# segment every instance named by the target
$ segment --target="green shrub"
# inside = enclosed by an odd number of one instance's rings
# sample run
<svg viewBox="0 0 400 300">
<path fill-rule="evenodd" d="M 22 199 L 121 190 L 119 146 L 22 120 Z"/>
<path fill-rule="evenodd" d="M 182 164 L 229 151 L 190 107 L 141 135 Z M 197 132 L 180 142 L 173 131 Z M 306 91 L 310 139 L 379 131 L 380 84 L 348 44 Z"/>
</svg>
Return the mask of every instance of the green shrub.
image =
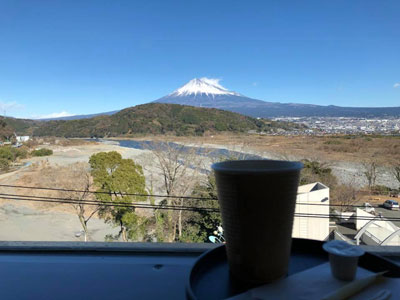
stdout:
<svg viewBox="0 0 400 300">
<path fill-rule="evenodd" d="M 18 158 L 23 159 L 27 158 L 28 154 L 28 149 L 27 151 L 26 147 L 23 147 L 19 148 L 12 148 L 13 150 L 12 149 L 15 158 Z"/>
<path fill-rule="evenodd" d="M 27 158 L 28 154 L 28 152 L 26 148 L 25 147 L 17 148 L 12 147 L 8 146 L 2 146 L 4 147 L 0 147 L 0 159 L 5 159 L 9 161 L 9 162 L 13 162 L 18 158 L 22 159 Z"/>
<path fill-rule="evenodd" d="M 32 156 L 48 156 L 53 154 L 53 151 L 50 149 L 44 148 L 40 148 L 42 149 L 33 150 L 31 153 Z"/>
<path fill-rule="evenodd" d="M 305 165 L 301 172 L 300 184 L 302 185 L 316 182 L 320 182 L 328 186 L 332 189 L 337 185 L 337 180 L 336 176 L 332 174 L 332 169 L 327 166 L 316 161 L 312 161 L 305 159 L 301 162 Z"/>
<path fill-rule="evenodd" d="M 0 158 L 0 170 L 5 171 L 9 170 L 9 165 L 10 165 L 8 160 L 3 158 Z"/>
<path fill-rule="evenodd" d="M 388 194 L 392 191 L 391 190 L 389 187 L 382 185 L 375 185 L 371 187 L 371 189 L 372 193 L 376 195 L 390 195 Z"/>
<path fill-rule="evenodd" d="M 5 147 L 0 147 L 0 159 L 3 159 L 9 161 L 14 161 L 15 159 L 15 157 L 11 147 L 7 146 L 3 146 Z"/>
</svg>

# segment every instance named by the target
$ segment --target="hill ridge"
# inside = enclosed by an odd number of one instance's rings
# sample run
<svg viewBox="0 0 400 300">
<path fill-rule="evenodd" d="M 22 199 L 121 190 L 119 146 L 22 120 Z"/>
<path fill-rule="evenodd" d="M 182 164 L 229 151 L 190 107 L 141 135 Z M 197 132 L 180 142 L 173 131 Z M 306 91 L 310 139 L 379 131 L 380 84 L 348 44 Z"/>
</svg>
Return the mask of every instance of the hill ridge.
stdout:
<svg viewBox="0 0 400 300">
<path fill-rule="evenodd" d="M 274 122 L 266 120 L 259 120 L 251 117 L 228 111 L 212 108 L 203 108 L 176 104 L 154 103 L 134 106 L 124 109 L 115 114 L 109 116 L 103 115 L 87 119 L 69 120 L 57 120 L 42 122 L 35 122 L 29 128 L 34 136 L 42 136 L 77 137 L 83 138 L 90 137 L 109 137 L 152 134 L 153 135 L 161 135 L 165 134 L 176 135 L 203 135 L 208 133 L 225 132 L 273 132 L 279 129 L 287 130 L 285 129 L 301 128 L 301 126 L 285 122 Z"/>
</svg>

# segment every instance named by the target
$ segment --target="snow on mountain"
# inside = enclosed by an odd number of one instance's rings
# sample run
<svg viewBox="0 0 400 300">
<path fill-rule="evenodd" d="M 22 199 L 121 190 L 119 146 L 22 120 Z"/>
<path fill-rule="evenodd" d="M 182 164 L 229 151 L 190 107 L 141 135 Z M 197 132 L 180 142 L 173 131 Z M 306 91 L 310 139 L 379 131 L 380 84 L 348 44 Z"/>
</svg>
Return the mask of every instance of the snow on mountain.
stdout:
<svg viewBox="0 0 400 300">
<path fill-rule="evenodd" d="M 204 95 L 213 97 L 216 95 L 233 95 L 240 96 L 240 94 L 227 90 L 226 88 L 219 84 L 220 79 L 215 79 L 203 77 L 199 79 L 195 78 L 189 81 L 188 83 L 173 92 L 167 96 L 179 96 L 200 95 L 204 94 Z"/>
</svg>

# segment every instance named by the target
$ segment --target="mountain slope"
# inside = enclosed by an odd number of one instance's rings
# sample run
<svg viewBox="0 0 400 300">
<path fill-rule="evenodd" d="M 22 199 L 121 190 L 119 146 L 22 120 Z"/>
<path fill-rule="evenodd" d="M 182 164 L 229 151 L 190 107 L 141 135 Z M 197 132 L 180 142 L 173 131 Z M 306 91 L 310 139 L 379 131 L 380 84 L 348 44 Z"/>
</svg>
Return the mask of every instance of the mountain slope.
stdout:
<svg viewBox="0 0 400 300">
<path fill-rule="evenodd" d="M 203 107 L 209 107 L 227 110 L 254 117 L 259 117 L 266 118 L 283 116 L 290 117 L 306 117 L 310 116 L 333 117 L 385 117 L 387 116 L 400 117 L 400 107 L 341 107 L 332 105 L 328 106 L 305 104 L 270 102 L 249 98 L 235 92 L 230 91 L 219 84 L 218 80 L 205 78 L 192 80 L 172 93 L 155 101 L 159 103 L 171 103 Z"/>
<path fill-rule="evenodd" d="M 10 130 L 18 135 L 32 135 L 33 131 L 40 126 L 41 122 L 36 120 L 25 119 L 21 119 L 10 117 L 0 117 L 1 122 L 6 124 L 8 129 L 9 130 Z"/>
<path fill-rule="evenodd" d="M 276 130 L 280 128 L 284 129 L 299 128 L 298 126 L 287 123 L 279 122 L 269 122 L 260 120 L 230 112 L 216 109 L 201 108 L 172 104 L 152 103 L 128 108 L 110 116 L 101 116 L 88 119 L 61 121 L 55 121 L 41 122 L 40 126 L 34 130 L 34 135 L 39 136 L 87 137 L 110 137 L 127 135 L 150 134 L 193 135 L 202 135 L 207 132 L 211 133 L 216 132 L 245 132 L 252 131 L 259 132 L 263 131 L 267 132 Z"/>
<path fill-rule="evenodd" d="M 64 117 L 53 118 L 49 118 L 37 119 L 40 121 L 47 121 L 64 120 L 71 120 L 86 119 L 95 117 L 99 116 L 108 115 L 112 115 L 118 112 L 119 112 L 119 110 L 115 110 L 115 111 L 106 112 L 94 114 L 82 115 L 75 115 Z"/>
</svg>

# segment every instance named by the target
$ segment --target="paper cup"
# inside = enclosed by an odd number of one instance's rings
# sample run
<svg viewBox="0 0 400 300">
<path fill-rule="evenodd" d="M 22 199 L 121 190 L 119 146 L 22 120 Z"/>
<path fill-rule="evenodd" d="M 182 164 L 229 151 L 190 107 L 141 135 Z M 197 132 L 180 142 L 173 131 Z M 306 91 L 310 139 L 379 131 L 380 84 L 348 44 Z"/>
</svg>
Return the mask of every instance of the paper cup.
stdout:
<svg viewBox="0 0 400 300">
<path fill-rule="evenodd" d="M 255 284 L 267 283 L 281 278 L 287 274 L 291 245 L 292 227 L 300 173 L 303 165 L 297 162 L 266 160 L 250 160 L 246 161 L 229 161 L 213 164 L 212 168 L 215 172 L 218 195 L 222 216 L 222 220 L 226 242 L 227 256 L 231 274 L 240 281 Z"/>
<path fill-rule="evenodd" d="M 339 280 L 350 281 L 354 279 L 356 275 L 358 264 L 359 257 L 363 255 L 366 252 L 358 246 L 351 245 L 343 241 L 335 240 L 325 243 L 323 246 L 324 250 L 329 253 L 329 257 L 332 275 Z"/>
</svg>

